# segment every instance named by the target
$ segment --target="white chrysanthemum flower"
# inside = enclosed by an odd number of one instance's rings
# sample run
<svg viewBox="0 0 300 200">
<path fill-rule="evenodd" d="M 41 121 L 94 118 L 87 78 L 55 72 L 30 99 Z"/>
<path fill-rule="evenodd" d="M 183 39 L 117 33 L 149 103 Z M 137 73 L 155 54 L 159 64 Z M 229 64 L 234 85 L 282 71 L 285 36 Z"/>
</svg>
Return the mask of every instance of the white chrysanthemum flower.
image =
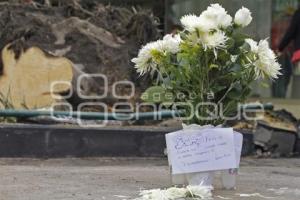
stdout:
<svg viewBox="0 0 300 200">
<path fill-rule="evenodd" d="M 197 25 L 199 22 L 199 17 L 193 14 L 189 15 L 186 15 L 182 17 L 181 17 L 180 21 L 183 26 L 185 30 L 187 30 L 191 32 L 195 31 L 197 26 L 199 25 Z"/>
<path fill-rule="evenodd" d="M 226 28 L 230 26 L 232 23 L 232 17 L 231 16 L 227 14 L 228 15 L 224 15 L 222 19 L 219 18 L 220 22 L 219 20 L 219 26 L 223 27 L 221 28 Z"/>
<path fill-rule="evenodd" d="M 251 52 L 255 53 L 257 56 L 257 60 L 254 61 L 255 70 L 257 78 L 267 76 L 273 79 L 279 77 L 277 76 L 281 74 L 280 71 L 281 67 L 277 60 L 275 53 L 271 50 L 267 41 L 268 40 L 262 40 L 258 43 L 255 41 L 251 39 L 247 39 L 244 41 L 250 45 Z"/>
<path fill-rule="evenodd" d="M 245 38 L 245 42 L 250 45 L 250 48 L 253 53 L 258 53 L 258 43 L 252 39 L 250 38 L 246 39 Z"/>
<path fill-rule="evenodd" d="M 201 42 L 204 47 L 204 49 L 221 49 L 226 47 L 226 41 L 229 39 L 223 31 L 217 31 L 213 33 L 207 33 L 202 35 L 201 38 Z"/>
<path fill-rule="evenodd" d="M 168 34 L 162 39 L 164 40 L 160 40 L 153 42 L 151 42 L 144 46 L 139 52 L 137 57 L 132 59 L 132 62 L 135 63 L 135 67 L 137 71 L 140 75 L 143 75 L 148 72 L 152 72 L 156 70 L 158 65 L 153 58 L 153 53 L 154 51 L 164 53 L 162 54 L 169 53 L 176 54 L 180 49 L 180 45 L 181 39 L 179 34 L 175 35 Z"/>
<path fill-rule="evenodd" d="M 217 30 L 218 28 L 218 24 L 216 20 L 208 18 L 205 17 L 207 16 L 201 15 L 200 16 L 197 24 L 195 25 L 197 30 L 199 30 L 199 32 L 205 33 L 209 32 L 213 30 Z"/>
<path fill-rule="evenodd" d="M 196 31 L 196 30 L 200 32 L 207 32 L 221 28 L 226 28 L 232 24 L 232 18 L 223 7 L 218 4 L 212 4 L 206 9 L 208 10 L 203 11 L 199 17 L 195 15 L 186 15 L 182 17 L 180 21 L 184 28 L 190 32 Z"/>
<path fill-rule="evenodd" d="M 210 24 L 210 27 L 208 26 L 204 26 L 204 30 L 208 28 L 206 27 L 209 27 L 210 30 L 215 29 L 215 30 L 219 28 L 226 28 L 232 24 L 232 18 L 223 7 L 219 4 L 212 4 L 206 9 L 208 10 L 203 11 L 199 18 L 200 18 L 200 21 L 204 21 L 207 23 L 205 24 Z"/>
<path fill-rule="evenodd" d="M 251 23 L 252 19 L 251 13 L 250 10 L 244 7 L 243 7 L 237 11 L 235 15 L 234 22 L 236 24 L 242 27 L 248 26 Z"/>
<path fill-rule="evenodd" d="M 163 51 L 163 44 L 162 40 L 158 40 L 158 41 L 148 43 L 141 49 L 140 50 L 137 57 L 132 59 L 132 62 L 135 63 L 135 67 L 137 71 L 140 75 L 144 75 L 145 73 L 150 72 L 156 69 L 157 67 L 157 63 L 154 62 L 152 58 L 152 52 L 155 51 Z"/>
<path fill-rule="evenodd" d="M 186 197 L 186 196 L 188 192 L 189 191 L 185 188 L 184 188 L 170 187 L 172 188 L 168 188 L 166 191 L 166 195 L 168 199 L 173 200 Z"/>
<path fill-rule="evenodd" d="M 189 185 L 188 184 L 187 189 L 189 192 L 193 197 L 197 197 L 203 199 L 211 199 L 212 197 L 211 189 L 212 190 L 213 188 L 212 187 L 204 186 Z"/>
<path fill-rule="evenodd" d="M 181 38 L 179 34 L 174 35 L 170 34 L 168 34 L 164 36 L 163 41 L 163 47 L 165 51 L 170 52 L 174 54 L 178 53 L 180 50 L 180 48 Z"/>
<path fill-rule="evenodd" d="M 267 41 L 268 40 L 261 40 L 258 45 L 257 56 L 258 54 L 258 60 L 255 61 L 254 64 L 256 68 L 255 69 L 257 77 L 264 77 L 266 76 L 271 78 L 272 79 L 277 79 L 279 74 L 280 75 L 282 74 L 280 73 L 281 67 L 277 60 L 275 53 L 271 50 Z"/>
</svg>

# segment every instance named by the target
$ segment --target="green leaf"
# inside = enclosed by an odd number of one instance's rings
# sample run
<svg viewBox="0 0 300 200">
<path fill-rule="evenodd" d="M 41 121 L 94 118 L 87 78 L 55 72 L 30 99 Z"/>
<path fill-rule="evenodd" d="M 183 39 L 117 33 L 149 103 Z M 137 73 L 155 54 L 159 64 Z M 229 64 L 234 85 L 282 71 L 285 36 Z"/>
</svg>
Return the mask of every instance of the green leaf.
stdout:
<svg viewBox="0 0 300 200">
<path fill-rule="evenodd" d="M 241 71 L 242 67 L 240 64 L 234 63 L 231 69 L 229 69 L 233 72 L 238 73 Z"/>
<path fill-rule="evenodd" d="M 229 59 L 230 61 L 230 54 L 229 54 L 225 51 L 219 51 L 218 54 L 218 61 L 222 63 L 226 63 Z"/>
<path fill-rule="evenodd" d="M 235 41 L 235 46 L 238 47 L 242 46 L 245 42 L 245 39 L 249 38 L 249 36 L 245 34 L 241 33 L 237 32 L 239 33 L 235 33 L 234 32 L 233 37 Z"/>
<path fill-rule="evenodd" d="M 251 50 L 251 47 L 248 43 L 244 42 L 244 43 L 240 48 L 245 51 L 248 52 L 252 51 Z"/>
<path fill-rule="evenodd" d="M 186 40 L 188 38 L 187 35 L 189 34 L 188 31 L 183 31 L 185 32 L 182 32 L 181 31 L 180 36 L 182 40 Z"/>
<path fill-rule="evenodd" d="M 228 47 L 228 52 L 229 52 L 234 55 L 236 55 L 240 54 L 240 49 L 241 51 L 240 47 L 242 47 L 245 43 L 245 39 L 248 38 L 249 38 L 249 36 L 245 34 L 237 32 L 235 32 L 232 36 L 231 40 L 233 40 L 229 43 L 233 43 L 231 42 L 234 41 L 234 45 L 231 45 L 229 49 Z"/>
<path fill-rule="evenodd" d="M 231 99 L 238 100 L 240 99 L 241 94 L 238 90 L 234 89 L 232 89 L 227 95 L 227 97 Z"/>
<path fill-rule="evenodd" d="M 228 101 L 230 102 L 226 103 L 224 107 L 226 108 L 223 110 L 223 115 L 226 116 L 230 116 L 236 112 L 237 111 L 237 107 L 238 103 L 237 101 Z"/>
<path fill-rule="evenodd" d="M 211 88 L 211 89 L 213 93 L 217 93 L 227 88 L 226 86 L 220 85 L 215 85 L 215 86 Z"/>
<path fill-rule="evenodd" d="M 233 88 L 231 90 L 227 95 L 228 98 L 235 100 L 240 100 L 241 96 L 242 96 L 243 88 L 240 84 L 235 84 Z"/>
<path fill-rule="evenodd" d="M 229 49 L 234 48 L 235 41 L 231 38 L 229 38 L 227 42 L 227 48 Z"/>
<path fill-rule="evenodd" d="M 250 94 L 252 90 L 250 87 L 246 87 L 244 90 L 243 95 L 242 93 L 243 99 L 246 99 Z"/>
</svg>

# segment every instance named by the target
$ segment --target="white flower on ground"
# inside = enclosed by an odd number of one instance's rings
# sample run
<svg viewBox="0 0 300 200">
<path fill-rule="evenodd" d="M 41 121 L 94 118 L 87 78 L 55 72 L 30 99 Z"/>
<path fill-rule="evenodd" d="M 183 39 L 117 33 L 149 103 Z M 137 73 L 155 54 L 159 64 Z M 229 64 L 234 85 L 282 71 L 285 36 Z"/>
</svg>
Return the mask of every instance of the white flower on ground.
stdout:
<svg viewBox="0 0 300 200">
<path fill-rule="evenodd" d="M 132 62 L 135 63 L 135 67 L 137 71 L 140 75 L 143 75 L 148 72 L 151 72 L 157 68 L 157 63 L 153 60 L 153 56 L 152 55 L 153 51 L 163 51 L 163 44 L 162 40 L 159 40 L 155 42 L 151 42 L 147 44 L 141 49 L 140 50 L 137 57 L 132 59 Z"/>
<path fill-rule="evenodd" d="M 275 54 L 270 48 L 267 40 L 261 40 L 258 45 L 258 49 L 257 52 L 258 56 L 258 60 L 255 61 L 254 64 L 256 68 L 255 69 L 257 77 L 262 77 L 264 78 L 266 76 L 272 79 L 277 79 L 279 74 L 280 75 L 281 75 L 280 70 L 281 70 L 281 66 L 280 65 L 277 61 L 276 55 Z"/>
<path fill-rule="evenodd" d="M 204 186 L 198 185 L 200 186 L 194 186 L 190 185 L 185 188 L 181 188 L 173 187 L 163 190 L 160 189 L 144 190 L 140 192 L 140 197 L 134 200 L 175 200 L 190 197 L 197 199 L 204 199 L 209 200 L 207 199 L 212 199 L 212 195 L 211 191 L 213 190 L 213 186 Z"/>
<path fill-rule="evenodd" d="M 179 34 L 174 35 L 170 34 L 168 34 L 164 36 L 163 41 L 163 48 L 166 52 L 170 52 L 174 54 L 178 53 L 180 49 L 180 45 L 181 39 Z"/>
<path fill-rule="evenodd" d="M 166 190 L 156 189 L 152 189 L 154 190 L 144 190 L 140 192 L 140 195 L 141 197 L 135 200 L 169 200 L 167 196 L 166 195 Z"/>
<path fill-rule="evenodd" d="M 234 22 L 236 24 L 242 27 L 248 26 L 251 23 L 252 19 L 251 13 L 250 10 L 244 7 L 243 7 L 237 11 L 235 15 Z"/>
<path fill-rule="evenodd" d="M 213 33 L 207 33 L 202 35 L 201 40 L 201 42 L 204 47 L 204 49 L 221 49 L 226 47 L 226 41 L 229 39 L 223 31 L 217 31 Z"/>
<path fill-rule="evenodd" d="M 253 53 L 258 53 L 258 43 L 252 39 L 248 38 L 249 39 L 245 39 L 245 42 L 250 45 L 250 48 Z"/>
<path fill-rule="evenodd" d="M 169 200 L 175 200 L 181 198 L 183 198 L 187 196 L 188 190 L 186 188 L 182 188 L 173 187 L 169 188 L 166 191 L 166 195 Z"/>
<path fill-rule="evenodd" d="M 207 31 L 214 29 L 222 28 L 226 28 L 232 24 L 232 18 L 223 7 L 219 4 L 212 4 L 206 9 L 208 10 L 203 11 L 200 16 L 200 21 L 205 22 L 207 23 L 201 23 L 204 24 L 203 29 Z"/>
<path fill-rule="evenodd" d="M 192 197 L 195 197 L 203 199 L 211 199 L 212 197 L 212 195 L 211 190 L 214 188 L 206 186 L 204 186 L 189 185 L 188 184 L 187 189 Z"/>
</svg>

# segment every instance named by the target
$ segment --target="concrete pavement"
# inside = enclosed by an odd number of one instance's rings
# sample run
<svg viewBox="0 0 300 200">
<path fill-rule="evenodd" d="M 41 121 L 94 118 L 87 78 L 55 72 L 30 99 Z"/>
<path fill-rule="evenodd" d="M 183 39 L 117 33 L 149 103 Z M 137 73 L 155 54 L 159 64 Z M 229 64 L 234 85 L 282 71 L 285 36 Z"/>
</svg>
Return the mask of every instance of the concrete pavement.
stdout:
<svg viewBox="0 0 300 200">
<path fill-rule="evenodd" d="M 167 163 L 165 159 L 148 158 L 99 158 L 77 159 L 70 158 L 62 159 L 39 160 L 35 159 L 2 159 L 0 161 L 0 200 L 103 200 L 122 200 L 135 198 L 141 188 L 151 189 L 156 188 L 163 188 L 169 186 L 169 177 Z M 225 191 L 220 188 L 220 183 L 216 179 L 216 188 L 214 192 L 215 199 L 243 199 L 247 200 L 258 199 L 295 200 L 300 199 L 300 159 L 257 159 L 248 158 L 243 159 L 238 180 L 238 188 L 234 191 Z"/>
</svg>

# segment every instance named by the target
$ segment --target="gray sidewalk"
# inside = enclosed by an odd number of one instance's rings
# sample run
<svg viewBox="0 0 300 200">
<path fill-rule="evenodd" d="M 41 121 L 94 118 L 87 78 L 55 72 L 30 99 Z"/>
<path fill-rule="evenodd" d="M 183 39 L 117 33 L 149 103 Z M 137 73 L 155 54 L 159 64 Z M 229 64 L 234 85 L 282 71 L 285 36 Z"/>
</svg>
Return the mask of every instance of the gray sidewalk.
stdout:
<svg viewBox="0 0 300 200">
<path fill-rule="evenodd" d="M 36 160 L 37 159 L 0 159 L 0 200 L 100 200 L 104 199 L 109 200 L 121 200 L 136 198 L 140 188 L 150 189 L 169 186 L 169 176 L 166 160 L 146 158 L 102 158 L 76 159 L 68 158 L 66 159 Z M 293 200 L 300 199 L 300 159 L 256 159 L 246 158 L 242 162 L 238 183 L 238 189 L 235 191 L 224 191 L 219 188 L 220 183 L 216 180 L 216 188 L 214 192 L 215 199 L 272 199 Z"/>
</svg>

